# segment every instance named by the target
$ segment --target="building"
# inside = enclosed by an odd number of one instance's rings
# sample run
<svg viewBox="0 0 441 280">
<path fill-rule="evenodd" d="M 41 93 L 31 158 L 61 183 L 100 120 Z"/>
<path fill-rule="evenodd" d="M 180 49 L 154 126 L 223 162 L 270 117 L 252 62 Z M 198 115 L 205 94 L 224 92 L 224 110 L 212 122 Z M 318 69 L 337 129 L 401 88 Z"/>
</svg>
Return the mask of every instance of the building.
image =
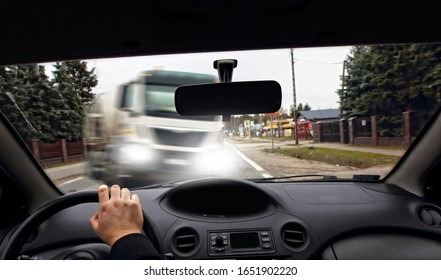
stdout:
<svg viewBox="0 0 441 280">
<path fill-rule="evenodd" d="M 299 115 L 300 115 L 298 119 L 301 120 L 309 121 L 314 122 L 319 122 L 319 121 L 323 122 L 327 122 L 338 121 L 339 119 L 340 113 L 340 109 L 318 109 L 320 110 L 299 111 Z"/>
</svg>

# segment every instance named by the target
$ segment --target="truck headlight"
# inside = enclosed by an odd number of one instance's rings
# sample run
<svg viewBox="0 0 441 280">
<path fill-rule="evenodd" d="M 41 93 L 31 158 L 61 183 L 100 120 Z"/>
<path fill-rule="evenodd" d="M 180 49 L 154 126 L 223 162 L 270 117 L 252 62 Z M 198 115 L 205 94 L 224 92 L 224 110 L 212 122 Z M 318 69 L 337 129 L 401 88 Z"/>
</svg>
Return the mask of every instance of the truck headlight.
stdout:
<svg viewBox="0 0 441 280">
<path fill-rule="evenodd" d="M 195 172 L 200 173 L 212 175 L 227 175 L 231 171 L 232 165 L 232 160 L 224 150 L 219 150 L 205 153 L 203 153 L 197 156 L 195 160 Z"/>
<path fill-rule="evenodd" d="M 122 163 L 137 164 L 146 163 L 152 161 L 153 157 L 153 151 L 151 148 L 144 146 L 140 144 L 125 144 L 120 147 L 119 152 L 120 159 Z"/>
</svg>

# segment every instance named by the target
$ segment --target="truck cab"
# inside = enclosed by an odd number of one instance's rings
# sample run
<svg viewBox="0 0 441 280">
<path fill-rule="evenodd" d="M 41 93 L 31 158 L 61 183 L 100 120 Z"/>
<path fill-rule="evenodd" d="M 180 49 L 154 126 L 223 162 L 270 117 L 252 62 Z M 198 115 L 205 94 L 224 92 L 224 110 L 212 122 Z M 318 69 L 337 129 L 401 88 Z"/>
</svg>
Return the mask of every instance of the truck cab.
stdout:
<svg viewBox="0 0 441 280">
<path fill-rule="evenodd" d="M 87 140 L 89 168 L 92 176 L 103 181 L 108 184 L 118 183 L 128 185 L 148 182 L 152 183 L 162 181 L 165 177 L 169 180 L 180 180 L 197 176 L 217 175 L 218 171 L 214 163 L 210 162 L 211 154 L 222 152 L 222 116 L 184 116 L 177 113 L 174 103 L 174 93 L 177 87 L 182 85 L 211 83 L 216 82 L 216 77 L 211 75 L 174 71 L 152 70 L 143 72 L 134 80 L 115 87 L 99 98 L 88 116 L 88 131 Z"/>
</svg>

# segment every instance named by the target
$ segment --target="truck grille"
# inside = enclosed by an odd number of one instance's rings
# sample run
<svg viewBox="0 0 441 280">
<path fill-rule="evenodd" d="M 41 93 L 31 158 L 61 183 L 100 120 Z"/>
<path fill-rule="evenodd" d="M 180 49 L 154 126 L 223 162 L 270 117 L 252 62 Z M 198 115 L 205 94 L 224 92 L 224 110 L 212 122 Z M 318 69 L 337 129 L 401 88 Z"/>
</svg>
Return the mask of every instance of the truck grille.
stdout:
<svg viewBox="0 0 441 280">
<path fill-rule="evenodd" d="M 199 147 L 204 137 L 206 136 L 207 132 L 195 131 L 186 131 L 174 130 L 155 128 L 154 131 L 156 135 L 159 144 L 166 145 L 178 146 L 187 147 Z"/>
</svg>

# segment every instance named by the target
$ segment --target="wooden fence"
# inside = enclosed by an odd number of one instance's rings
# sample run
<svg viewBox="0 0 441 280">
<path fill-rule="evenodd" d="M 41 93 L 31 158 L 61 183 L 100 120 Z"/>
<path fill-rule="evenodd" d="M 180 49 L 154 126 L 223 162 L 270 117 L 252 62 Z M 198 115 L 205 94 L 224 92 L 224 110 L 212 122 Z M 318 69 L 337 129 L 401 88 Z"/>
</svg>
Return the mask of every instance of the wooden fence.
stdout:
<svg viewBox="0 0 441 280">
<path fill-rule="evenodd" d="M 58 140 L 52 143 L 46 143 L 36 140 L 29 141 L 28 145 L 33 154 L 43 167 L 46 167 L 57 164 L 85 160 L 84 145 L 84 141 L 69 142 L 63 139 L 62 140 Z"/>
</svg>

